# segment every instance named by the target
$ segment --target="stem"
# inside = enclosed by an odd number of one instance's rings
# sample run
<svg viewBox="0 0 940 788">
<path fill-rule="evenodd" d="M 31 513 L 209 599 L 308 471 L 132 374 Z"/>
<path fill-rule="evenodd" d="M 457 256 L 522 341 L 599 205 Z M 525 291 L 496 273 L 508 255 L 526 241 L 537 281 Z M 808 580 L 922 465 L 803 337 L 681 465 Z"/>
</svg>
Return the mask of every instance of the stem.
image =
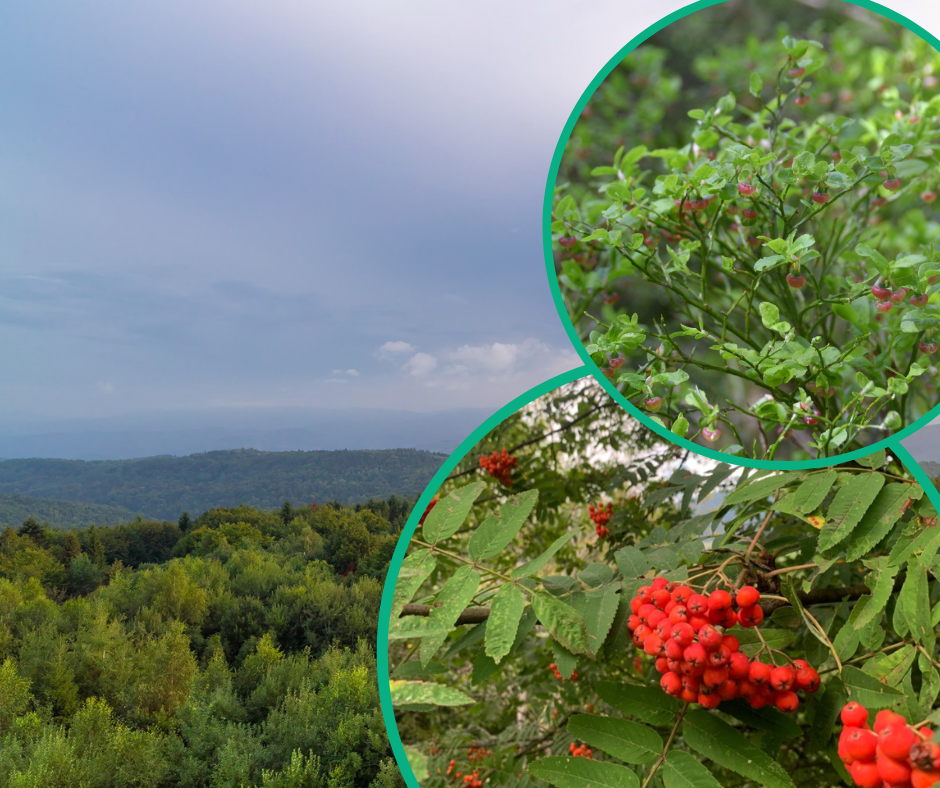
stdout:
<svg viewBox="0 0 940 788">
<path fill-rule="evenodd" d="M 664 761 L 667 754 L 689 707 L 690 703 L 686 702 L 681 711 L 675 723 L 662 753 L 654 765 L 643 783 L 641 788 L 647 788 L 656 773 Z"/>
</svg>

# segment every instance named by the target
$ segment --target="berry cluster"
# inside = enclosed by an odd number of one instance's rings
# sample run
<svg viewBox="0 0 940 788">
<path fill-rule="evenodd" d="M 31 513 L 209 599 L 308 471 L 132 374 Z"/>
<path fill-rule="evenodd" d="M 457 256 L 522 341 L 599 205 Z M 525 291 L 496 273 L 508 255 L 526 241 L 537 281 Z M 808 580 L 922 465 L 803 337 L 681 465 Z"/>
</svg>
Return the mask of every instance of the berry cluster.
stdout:
<svg viewBox="0 0 940 788">
<path fill-rule="evenodd" d="M 875 306 L 878 312 L 884 314 L 892 311 L 895 305 L 900 305 L 906 300 L 910 290 L 906 287 L 902 287 L 892 290 L 890 284 L 879 280 L 871 288 L 871 293 L 876 301 Z M 910 305 L 917 307 L 922 307 L 926 305 L 929 299 L 929 294 L 916 292 L 910 296 Z M 923 338 L 919 344 L 919 349 L 926 354 L 934 354 L 937 350 L 937 344 L 928 338 Z"/>
<path fill-rule="evenodd" d="M 459 780 L 462 778 L 465 788 L 482 788 L 483 783 L 480 777 L 478 770 L 474 769 L 473 773 L 464 774 L 459 771 L 453 774 L 453 780 Z M 456 764 L 455 760 L 450 760 L 446 774 L 450 778 Z"/>
<path fill-rule="evenodd" d="M 584 744 L 576 745 L 573 741 L 569 747 L 570 754 L 575 757 L 583 757 L 588 759 L 592 759 L 592 750 Z"/>
<path fill-rule="evenodd" d="M 472 762 L 483 761 L 487 756 L 492 754 L 492 751 L 482 746 L 470 746 L 467 751 L 467 757 Z"/>
<path fill-rule="evenodd" d="M 813 694 L 820 686 L 819 674 L 803 660 L 795 660 L 786 665 L 767 664 L 756 659 L 750 660 L 741 650 L 738 638 L 722 632 L 738 624 L 746 628 L 758 626 L 763 620 L 759 591 L 751 586 L 742 587 L 733 598 L 729 591 L 715 590 L 706 597 L 687 586 L 670 584 L 665 578 L 656 578 L 650 585 L 641 587 L 631 603 L 632 614 L 628 622 L 634 644 L 656 659 L 656 669 L 662 674 L 661 686 L 667 694 L 710 708 L 716 708 L 722 700 L 745 699 L 754 710 L 770 704 L 785 712 L 794 712 L 799 706 L 797 688 Z"/>
<path fill-rule="evenodd" d="M 889 710 L 878 711 L 873 726 L 868 726 L 868 711 L 858 702 L 850 702 L 842 709 L 841 717 L 844 727 L 839 739 L 838 754 L 848 770 L 855 784 L 861 788 L 927 788 L 940 782 L 940 745 L 933 740 L 933 731 L 926 728 L 913 729 L 903 716 Z"/>
<path fill-rule="evenodd" d="M 565 680 L 558 668 L 556 663 L 552 663 L 548 666 L 552 671 L 556 679 L 561 680 Z M 579 677 L 576 670 L 572 672 L 572 673 L 568 680 L 572 681 L 576 681 Z"/>
<path fill-rule="evenodd" d="M 589 505 L 589 514 L 590 518 L 594 523 L 597 536 L 602 539 L 608 536 L 611 531 L 606 527 L 612 516 L 612 503 L 607 503 L 606 507 L 599 503 L 596 508 L 593 504 Z"/>
<path fill-rule="evenodd" d="M 511 455 L 504 449 L 495 451 L 489 456 L 484 455 L 480 457 L 479 464 L 489 475 L 507 487 L 511 486 L 512 482 L 511 479 L 512 469 L 517 466 L 517 458 Z"/>
</svg>

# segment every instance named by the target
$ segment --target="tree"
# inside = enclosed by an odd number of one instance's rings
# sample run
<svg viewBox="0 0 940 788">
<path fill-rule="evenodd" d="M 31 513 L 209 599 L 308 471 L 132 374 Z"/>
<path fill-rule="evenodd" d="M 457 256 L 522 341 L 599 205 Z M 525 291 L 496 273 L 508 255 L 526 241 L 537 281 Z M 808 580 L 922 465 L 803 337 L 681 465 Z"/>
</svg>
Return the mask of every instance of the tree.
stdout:
<svg viewBox="0 0 940 788">
<path fill-rule="evenodd" d="M 189 511 L 184 511 L 181 515 L 179 519 L 178 523 L 180 530 L 183 534 L 187 533 L 192 527 L 192 521 L 188 512 Z"/>
<path fill-rule="evenodd" d="M 22 524 L 17 531 L 18 535 L 29 539 L 36 545 L 40 547 L 44 547 L 48 545 L 48 540 L 46 536 L 46 529 L 33 517 L 28 517 Z"/>
<path fill-rule="evenodd" d="M 289 501 L 284 501 L 279 514 L 282 520 L 285 525 L 289 524 L 292 521 L 294 514 L 293 510 Z"/>
<path fill-rule="evenodd" d="M 829 469 L 758 472 L 671 453 L 642 478 L 634 472 L 640 459 L 660 456 L 654 448 L 627 437 L 612 452 L 604 431 L 566 429 L 563 454 L 550 445 L 552 428 L 531 416 L 578 390 L 570 387 L 536 401 L 511 424 L 505 422 L 486 436 L 483 452 L 516 439 L 517 473 L 510 488 L 472 468 L 477 448 L 459 466 L 414 534 L 396 586 L 389 625 L 391 693 L 399 728 L 414 769 L 427 774 L 422 786 L 454 785 L 465 777 L 498 786 L 517 785 L 524 774 L 561 786 L 612 785 L 754 785 L 806 788 L 840 783 L 848 773 L 837 751 L 840 709 L 850 700 L 900 713 L 910 724 L 933 723 L 940 694 L 940 662 L 934 630 L 940 620 L 940 529 L 936 510 L 902 462 L 884 451 Z M 738 652 L 746 667 L 762 662 L 753 681 L 732 678 L 724 656 L 710 675 L 672 631 L 674 611 L 704 655 Z M 589 411 L 569 399 L 569 414 Z"/>
</svg>

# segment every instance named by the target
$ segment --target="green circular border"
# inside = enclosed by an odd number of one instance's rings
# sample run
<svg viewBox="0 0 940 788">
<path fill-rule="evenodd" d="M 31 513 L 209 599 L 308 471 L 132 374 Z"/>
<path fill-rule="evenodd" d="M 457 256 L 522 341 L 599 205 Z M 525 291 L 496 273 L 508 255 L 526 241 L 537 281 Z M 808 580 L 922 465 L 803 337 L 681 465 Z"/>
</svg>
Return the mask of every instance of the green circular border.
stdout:
<svg viewBox="0 0 940 788">
<path fill-rule="evenodd" d="M 800 461 L 761 460 L 730 455 L 677 436 L 665 427 L 658 424 L 625 398 L 609 381 L 584 347 L 567 313 L 558 283 L 552 249 L 551 222 L 554 189 L 564 150 L 583 109 L 603 81 L 624 57 L 654 34 L 670 24 L 699 10 L 722 4 L 728 0 L 700 0 L 674 12 L 644 30 L 615 54 L 594 78 L 582 94 L 568 118 L 555 149 L 549 170 L 543 204 L 543 246 L 549 283 L 556 309 L 570 341 L 587 368 L 610 395 L 632 416 L 660 436 L 684 448 L 714 460 L 745 467 L 778 469 L 783 468 L 806 469 L 825 467 L 850 461 L 870 454 L 884 448 L 894 448 L 897 442 L 925 426 L 940 413 L 940 404 L 901 431 L 865 447 L 831 457 Z M 880 14 L 919 36 L 940 52 L 940 40 L 909 19 L 884 6 L 869 0 L 840 0 Z"/>
<path fill-rule="evenodd" d="M 390 674 L 388 657 L 389 641 L 388 634 L 393 597 L 399 574 L 411 538 L 417 529 L 421 515 L 443 482 L 464 457 L 495 427 L 529 403 L 571 381 L 592 377 L 590 370 L 584 365 L 552 378 L 536 386 L 498 410 L 471 433 L 447 459 L 418 499 L 402 531 L 390 562 L 383 589 L 377 626 L 377 678 L 381 709 L 392 751 L 408 788 L 421 788 L 408 759 L 398 730 L 390 693 Z M 934 486 L 931 480 L 904 446 L 898 441 L 891 449 L 894 454 L 911 473 L 935 507 L 940 511 L 940 492 Z M 778 470 L 789 468 L 786 464 L 778 463 Z M 722 460 L 724 455 L 714 452 Z"/>
</svg>

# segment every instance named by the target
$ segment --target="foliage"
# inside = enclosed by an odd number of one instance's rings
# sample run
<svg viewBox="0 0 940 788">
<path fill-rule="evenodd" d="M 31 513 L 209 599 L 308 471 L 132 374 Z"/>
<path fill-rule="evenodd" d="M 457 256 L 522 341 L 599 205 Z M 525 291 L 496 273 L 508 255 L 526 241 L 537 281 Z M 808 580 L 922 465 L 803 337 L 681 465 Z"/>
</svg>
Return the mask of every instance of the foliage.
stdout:
<svg viewBox="0 0 940 788">
<path fill-rule="evenodd" d="M 563 468 L 571 497 L 543 508 L 539 478 L 561 484 L 546 471 L 556 457 L 541 449 L 544 425 L 538 424 L 529 436 L 540 450 L 520 454 L 519 471 L 529 483 L 507 489 L 486 478 L 451 480 L 413 537 L 396 585 L 389 632 L 392 693 L 399 729 L 417 764 L 426 759 L 427 786 L 455 785 L 474 770 L 493 785 L 524 786 L 544 780 L 564 788 L 597 784 L 632 786 L 757 785 L 785 788 L 836 785 L 845 776 L 833 736 L 838 712 L 849 698 L 872 708 L 894 708 L 915 722 L 931 715 L 940 692 L 935 630 L 940 624 L 940 531 L 936 510 L 902 464 L 884 452 L 828 469 L 785 471 L 749 470 L 672 454 L 646 478 L 628 477 L 624 470 L 652 450 L 639 432 L 613 453 L 602 450 L 605 435 L 587 432 L 567 443 Z M 731 628 L 746 656 L 778 664 L 801 658 L 820 671 L 823 686 L 790 715 L 733 701 L 711 711 L 666 695 L 653 659 L 635 648 L 627 625 L 631 599 L 656 576 L 700 590 L 757 586 L 766 617 L 758 630 Z M 608 537 L 598 538 L 585 501 L 606 501 L 614 504 Z M 499 427 L 486 439 L 482 452 L 505 443 Z M 468 758 L 480 748 L 490 751 L 482 760 Z M 547 398 L 571 397 L 570 389 Z M 521 430 L 522 417 L 507 430 Z"/>
<path fill-rule="evenodd" d="M 585 347 L 624 395 L 675 433 L 738 454 L 764 458 L 828 456 L 876 441 L 910 424 L 937 404 L 934 336 L 939 325 L 940 227 L 931 204 L 938 193 L 936 149 L 940 56 L 922 40 L 892 23 L 826 18 L 796 37 L 781 26 L 771 39 L 694 37 L 704 13 L 713 23 L 730 13 L 722 4 L 673 23 L 668 37 L 639 46 L 607 79 L 588 104 L 569 141 L 557 182 L 551 230 L 559 283 L 567 310 Z M 670 67 L 689 58 L 662 44 L 688 50 L 688 40 L 696 40 L 693 74 L 675 74 Z M 794 4 L 747 2 L 749 11 L 781 16 Z"/>
<path fill-rule="evenodd" d="M 162 456 L 131 460 L 93 461 L 34 459 L 0 461 L 0 492 L 110 505 L 145 513 L 147 517 L 176 519 L 182 511 L 197 512 L 238 502 L 264 509 L 280 507 L 285 500 L 301 504 L 317 501 L 365 502 L 370 499 L 418 495 L 445 459 L 443 455 L 413 449 L 272 452 L 241 449 L 209 452 L 182 457 Z"/>
<path fill-rule="evenodd" d="M 262 511 L 248 506 L 211 510 L 193 519 L 185 535 L 176 523 L 138 521 L 115 526 L 64 531 L 30 521 L 0 534 L 0 785 L 108 788 L 115 786 L 245 788 L 392 788 L 401 784 L 390 755 L 376 686 L 374 636 L 384 574 L 400 528 L 375 512 L 402 514 L 402 498 L 354 508 L 332 505 Z M 355 534 L 356 559 L 338 551 L 338 533 Z"/>
<path fill-rule="evenodd" d="M 54 522 L 59 528 L 69 528 L 85 526 L 93 524 L 112 525 L 132 520 L 136 513 L 123 507 L 91 503 L 38 498 L 15 494 L 0 494 L 0 527 L 17 526 L 30 516 L 42 522 Z"/>
</svg>

